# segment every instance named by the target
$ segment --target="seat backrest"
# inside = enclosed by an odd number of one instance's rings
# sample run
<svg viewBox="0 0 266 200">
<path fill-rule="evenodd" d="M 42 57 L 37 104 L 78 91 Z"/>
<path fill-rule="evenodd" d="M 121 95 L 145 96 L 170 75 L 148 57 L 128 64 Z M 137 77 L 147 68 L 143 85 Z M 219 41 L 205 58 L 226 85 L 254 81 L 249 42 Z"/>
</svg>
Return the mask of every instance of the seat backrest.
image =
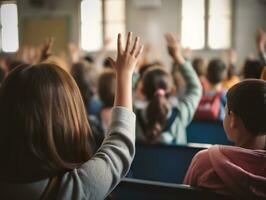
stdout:
<svg viewBox="0 0 266 200">
<path fill-rule="evenodd" d="M 194 121 L 194 119 L 186 129 L 187 133 L 187 142 L 190 143 L 198 143 L 213 144 L 232 145 L 233 143 L 228 140 L 221 121 Z"/>
<path fill-rule="evenodd" d="M 210 191 L 198 189 L 185 185 L 177 184 L 173 184 L 158 182 L 142 180 L 132 179 L 123 179 L 120 183 L 115 189 L 111 195 L 110 199 L 115 200 L 173 200 L 195 200 L 199 199 L 210 200 L 228 200 L 228 198 L 222 196 Z"/>
<path fill-rule="evenodd" d="M 205 147 L 201 145 L 195 146 L 164 145 L 160 144 L 153 145 L 141 144 L 136 144 L 136 154 L 132 164 L 130 172 L 128 177 L 147 180 L 151 180 L 172 183 L 182 183 L 187 170 L 194 155 L 199 151 L 205 149 Z"/>
</svg>

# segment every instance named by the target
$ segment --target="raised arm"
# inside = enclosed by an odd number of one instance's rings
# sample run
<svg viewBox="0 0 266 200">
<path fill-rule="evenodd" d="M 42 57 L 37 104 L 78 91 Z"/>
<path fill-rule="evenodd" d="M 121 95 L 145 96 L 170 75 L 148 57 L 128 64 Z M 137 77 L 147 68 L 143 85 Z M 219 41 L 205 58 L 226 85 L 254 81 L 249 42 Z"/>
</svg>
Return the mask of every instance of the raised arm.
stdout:
<svg viewBox="0 0 266 200">
<path fill-rule="evenodd" d="M 122 48 L 121 35 L 121 34 L 118 35 L 117 48 L 118 48 L 117 57 L 116 61 L 115 61 L 111 58 L 109 58 L 110 62 L 111 62 L 113 67 L 116 71 L 117 80 L 116 89 L 116 93 L 114 105 L 117 106 L 123 106 L 132 111 L 132 76 L 136 65 L 142 51 L 143 51 L 143 47 L 140 43 L 140 38 L 138 37 L 135 38 L 134 44 L 131 50 L 130 51 L 130 46 L 132 38 L 132 32 L 128 33 L 126 45 L 125 49 Z"/>
<path fill-rule="evenodd" d="M 202 88 L 200 82 L 196 73 L 188 60 L 186 62 L 182 54 L 182 50 L 180 41 L 176 39 L 174 35 L 171 33 L 167 33 L 165 36 L 168 48 L 169 55 L 172 57 L 176 65 L 178 65 L 181 72 L 183 76 L 186 81 L 187 85 L 186 91 L 184 95 L 180 100 L 179 108 L 181 117 L 183 121 L 187 124 L 191 121 L 196 110 L 202 94 Z"/>
<path fill-rule="evenodd" d="M 265 63 L 266 63 L 266 55 L 265 48 L 266 40 L 266 36 L 265 32 L 262 29 L 258 29 L 256 36 L 256 45 L 259 56 L 261 60 Z"/>
<path fill-rule="evenodd" d="M 75 188 L 75 184 L 79 184 L 81 181 L 83 190 L 81 193 L 88 199 L 104 199 L 118 183 L 123 176 L 125 176 L 132 162 L 135 151 L 135 116 L 132 110 L 132 96 L 131 81 L 133 72 L 143 47 L 140 44 L 140 38 L 136 38 L 132 48 L 130 48 L 131 44 L 132 33 L 128 33 L 127 42 L 125 49 L 122 49 L 121 35 L 118 35 L 118 47 L 117 58 L 116 60 L 110 59 L 113 66 L 116 71 L 117 79 L 116 93 L 114 106 L 112 113 L 112 120 L 109 135 L 104 141 L 102 145 L 94 157 L 85 163 L 78 169 L 71 174 L 73 182 L 73 191 Z"/>
</svg>

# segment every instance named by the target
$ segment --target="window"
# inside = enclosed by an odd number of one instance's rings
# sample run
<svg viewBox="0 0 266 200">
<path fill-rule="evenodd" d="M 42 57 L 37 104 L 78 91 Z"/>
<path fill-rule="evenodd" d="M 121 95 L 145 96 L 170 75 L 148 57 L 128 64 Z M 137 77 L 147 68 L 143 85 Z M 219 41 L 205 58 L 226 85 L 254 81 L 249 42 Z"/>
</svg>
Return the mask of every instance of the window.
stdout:
<svg viewBox="0 0 266 200">
<path fill-rule="evenodd" d="M 14 3 L 4 3 L 0 5 L 0 17 L 1 37 L 0 41 L 1 50 L 5 52 L 15 52 L 17 51 L 19 47 L 18 32 L 18 22 L 17 9 L 17 5 Z"/>
<path fill-rule="evenodd" d="M 81 46 L 83 50 L 90 51 L 96 51 L 100 49 L 103 45 L 105 38 L 110 38 L 111 42 L 109 46 L 109 50 L 114 50 L 116 47 L 116 38 L 118 33 L 125 34 L 125 0 L 82 0 L 81 5 Z"/>
<path fill-rule="evenodd" d="M 223 49 L 230 48 L 231 46 L 231 26 L 232 22 L 231 9 L 231 1 L 229 0 L 209 0 L 209 6 L 208 27 L 208 46 L 212 49 Z"/>
<path fill-rule="evenodd" d="M 183 0 L 182 3 L 181 34 L 181 41 L 183 46 L 185 47 L 189 47 L 192 49 L 201 49 L 203 48 L 205 43 L 204 32 L 204 0 Z"/>
<path fill-rule="evenodd" d="M 212 49 L 226 49 L 231 47 L 231 27 L 232 23 L 231 4 L 231 0 L 193 0 L 182 0 L 181 33 L 181 42 L 184 47 L 189 47 L 192 49 L 202 49 L 205 47 Z"/>
</svg>

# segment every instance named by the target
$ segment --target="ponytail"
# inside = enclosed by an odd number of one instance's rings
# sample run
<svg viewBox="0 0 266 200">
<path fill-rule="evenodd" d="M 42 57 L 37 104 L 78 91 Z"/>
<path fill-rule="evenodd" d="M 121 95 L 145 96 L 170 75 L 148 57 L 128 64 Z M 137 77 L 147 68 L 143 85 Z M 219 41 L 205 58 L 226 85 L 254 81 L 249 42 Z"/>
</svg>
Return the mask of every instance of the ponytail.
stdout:
<svg viewBox="0 0 266 200">
<path fill-rule="evenodd" d="M 157 90 L 154 96 L 150 101 L 147 107 L 146 118 L 147 116 L 147 126 L 145 133 L 146 137 L 150 140 L 151 143 L 155 142 L 158 140 L 161 133 L 165 127 L 166 125 L 168 110 L 169 106 L 167 105 L 169 104 L 165 96 L 165 91 L 161 89 Z"/>
<path fill-rule="evenodd" d="M 146 109 L 146 118 L 147 120 L 145 124 L 145 128 L 144 133 L 150 143 L 156 143 L 159 139 L 160 135 L 165 128 L 167 124 L 167 118 L 168 112 L 170 108 L 168 100 L 169 94 L 172 88 L 172 81 L 171 76 L 168 72 L 163 69 L 159 67 L 155 67 L 148 69 L 145 73 L 143 77 L 143 93 L 148 101 L 148 105 Z"/>
</svg>

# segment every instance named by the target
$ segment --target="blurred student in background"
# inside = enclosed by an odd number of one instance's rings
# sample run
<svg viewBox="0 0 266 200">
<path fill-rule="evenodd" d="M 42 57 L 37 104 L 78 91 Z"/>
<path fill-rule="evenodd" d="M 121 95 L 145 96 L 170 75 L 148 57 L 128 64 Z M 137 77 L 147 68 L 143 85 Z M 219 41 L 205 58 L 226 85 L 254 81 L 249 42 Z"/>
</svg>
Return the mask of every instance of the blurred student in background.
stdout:
<svg viewBox="0 0 266 200">
<path fill-rule="evenodd" d="M 143 93 L 147 101 L 147 108 L 136 110 L 137 116 L 137 123 L 136 132 L 138 140 L 148 143 L 185 144 L 186 142 L 186 127 L 192 119 L 202 93 L 202 88 L 196 73 L 190 63 L 183 58 L 181 51 L 181 47 L 180 42 L 170 33 L 166 35 L 166 39 L 169 53 L 175 63 L 175 67 L 179 67 L 182 74 L 187 82 L 187 88 L 185 94 L 182 99 L 181 98 L 177 107 L 170 104 L 169 97 L 172 92 L 173 82 L 171 75 L 163 68 L 159 67 L 151 67 L 143 74 Z"/>
</svg>

